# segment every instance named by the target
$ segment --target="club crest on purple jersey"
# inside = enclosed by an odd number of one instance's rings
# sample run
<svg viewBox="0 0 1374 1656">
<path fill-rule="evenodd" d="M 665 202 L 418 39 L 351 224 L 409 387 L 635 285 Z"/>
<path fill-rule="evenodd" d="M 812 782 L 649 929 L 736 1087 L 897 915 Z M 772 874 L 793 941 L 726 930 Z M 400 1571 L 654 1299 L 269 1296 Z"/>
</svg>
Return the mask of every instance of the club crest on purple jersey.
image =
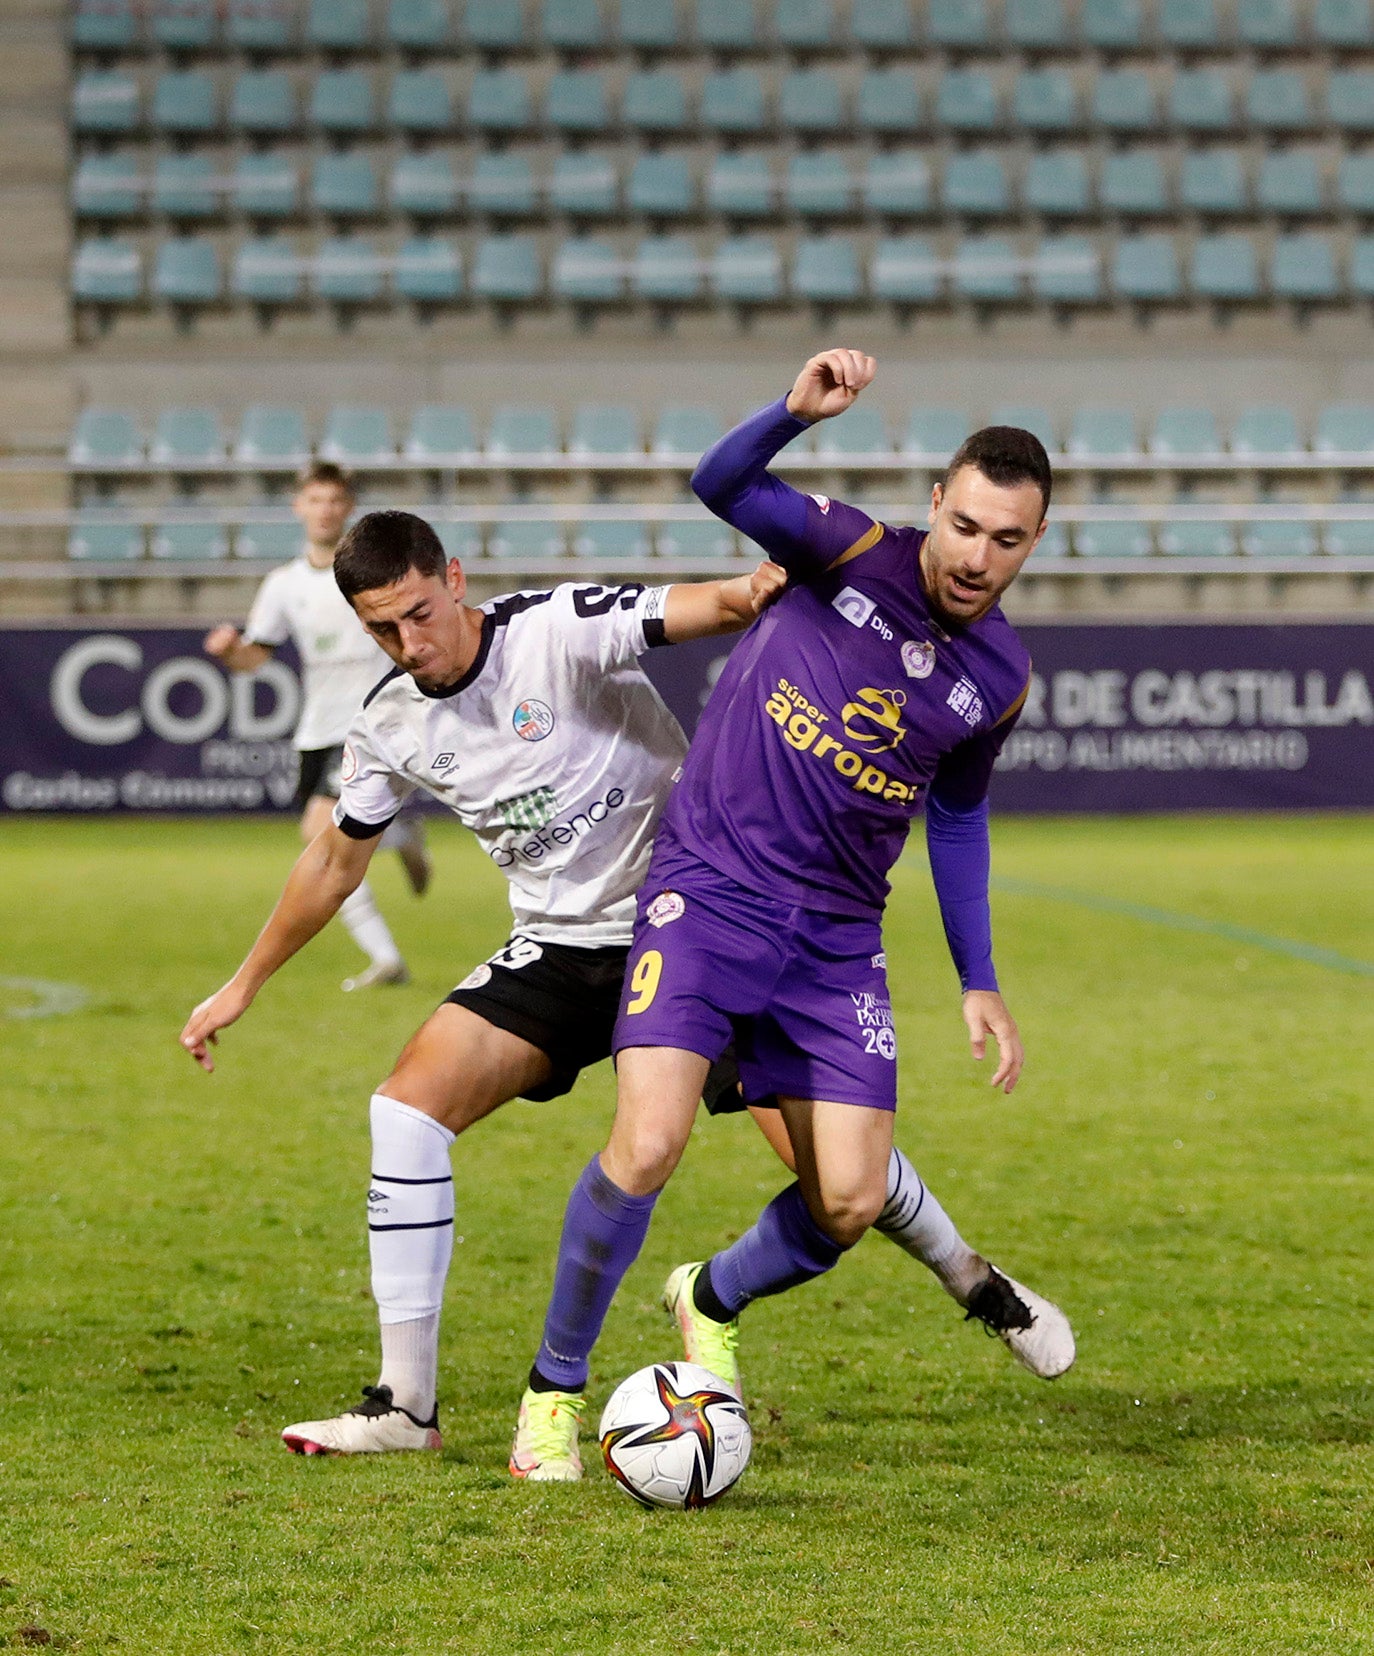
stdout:
<svg viewBox="0 0 1374 1656">
<path fill-rule="evenodd" d="M 907 640 L 901 647 L 900 655 L 904 670 L 908 677 L 915 679 L 922 680 L 930 676 L 935 666 L 935 649 L 933 644 L 927 641 Z"/>
</svg>

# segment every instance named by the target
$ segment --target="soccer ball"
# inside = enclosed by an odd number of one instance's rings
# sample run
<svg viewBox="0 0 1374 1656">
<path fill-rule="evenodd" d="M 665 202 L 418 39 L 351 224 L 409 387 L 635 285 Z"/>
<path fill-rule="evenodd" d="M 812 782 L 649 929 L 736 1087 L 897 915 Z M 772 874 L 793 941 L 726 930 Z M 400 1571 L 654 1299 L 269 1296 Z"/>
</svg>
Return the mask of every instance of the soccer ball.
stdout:
<svg viewBox="0 0 1374 1656">
<path fill-rule="evenodd" d="M 719 1378 L 702 1367 L 686 1362 L 667 1362 L 643 1368 L 624 1381 L 611 1396 L 600 1421 L 599 1436 L 607 1466 L 622 1488 L 644 1506 L 696 1510 L 715 1501 L 736 1482 L 748 1464 L 753 1440 L 744 1405 Z"/>
</svg>

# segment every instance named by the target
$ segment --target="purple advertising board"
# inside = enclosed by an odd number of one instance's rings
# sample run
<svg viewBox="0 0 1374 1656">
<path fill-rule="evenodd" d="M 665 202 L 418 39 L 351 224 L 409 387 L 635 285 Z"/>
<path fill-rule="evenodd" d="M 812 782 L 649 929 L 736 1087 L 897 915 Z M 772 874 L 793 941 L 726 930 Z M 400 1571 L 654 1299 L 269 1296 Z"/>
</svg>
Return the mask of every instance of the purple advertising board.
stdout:
<svg viewBox="0 0 1374 1656">
<path fill-rule="evenodd" d="M 1024 624 L 1020 629 L 1035 659 L 1035 674 L 1022 718 L 1006 745 L 992 789 L 995 808 L 1010 811 L 1131 812 L 1200 809 L 1368 808 L 1374 805 L 1374 623 Z M 250 677 L 229 675 L 201 652 L 201 632 L 187 628 L 15 627 L 0 630 L 0 810 L 11 813 L 68 812 L 238 813 L 288 809 L 293 798 L 295 763 L 291 735 L 299 711 L 300 683 L 287 652 Z M 729 641 L 715 640 L 652 652 L 645 665 L 683 724 L 690 730 L 729 650 Z"/>
</svg>

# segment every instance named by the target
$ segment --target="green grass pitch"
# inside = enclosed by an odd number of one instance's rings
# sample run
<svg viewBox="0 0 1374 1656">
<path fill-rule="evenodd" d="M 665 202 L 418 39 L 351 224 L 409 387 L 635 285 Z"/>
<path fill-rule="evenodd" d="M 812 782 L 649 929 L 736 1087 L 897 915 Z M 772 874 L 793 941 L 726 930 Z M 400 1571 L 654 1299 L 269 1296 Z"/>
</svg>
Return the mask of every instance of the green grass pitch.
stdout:
<svg viewBox="0 0 1374 1656">
<path fill-rule="evenodd" d="M 613 1091 L 605 1065 L 557 1105 L 513 1104 L 455 1147 L 459 1238 L 447 1299 L 441 1384 L 443 1457 L 303 1461 L 279 1447 L 281 1425 L 343 1406 L 376 1374 L 363 1225 L 367 1098 L 404 1038 L 448 988 L 507 935 L 503 884 L 455 824 L 436 827 L 437 883 L 417 904 L 388 856 L 374 882 L 416 972 L 412 986 L 351 1000 L 337 986 L 357 957 L 335 928 L 289 966 L 219 1047 L 219 1071 L 207 1079 L 175 1045 L 184 1015 L 236 965 L 284 877 L 295 843 L 288 823 L 7 822 L 0 918 L 0 1078 L 5 1093 L 0 1252 L 0 1645 L 179 1653 L 835 1653 L 991 1656 L 1374 1651 L 1371 1229 L 1374 857 L 1369 819 L 1211 819 L 1007 821 L 994 826 L 998 959 L 1031 1061 L 1009 1100 L 970 1061 L 926 872 L 915 850 L 898 871 L 887 936 L 903 1060 L 898 1137 L 975 1246 L 1066 1306 L 1079 1332 L 1079 1365 L 1053 1387 L 1036 1381 L 961 1318 L 930 1277 L 882 1238 L 867 1238 L 830 1277 L 749 1312 L 742 1347 L 757 1448 L 745 1481 L 715 1509 L 695 1515 L 641 1513 L 596 1463 L 581 1486 L 515 1487 L 503 1470 L 515 1406 L 536 1342 L 566 1190 L 605 1132 Z M 668 1268 L 739 1233 L 782 1177 L 747 1120 L 702 1121 L 596 1352 L 590 1419 L 626 1372 L 676 1349 L 655 1297 Z M 36 1018 L 25 978 L 85 987 L 86 1009 Z M 1282 950 L 1283 940 L 1330 952 L 1308 960 Z"/>
</svg>

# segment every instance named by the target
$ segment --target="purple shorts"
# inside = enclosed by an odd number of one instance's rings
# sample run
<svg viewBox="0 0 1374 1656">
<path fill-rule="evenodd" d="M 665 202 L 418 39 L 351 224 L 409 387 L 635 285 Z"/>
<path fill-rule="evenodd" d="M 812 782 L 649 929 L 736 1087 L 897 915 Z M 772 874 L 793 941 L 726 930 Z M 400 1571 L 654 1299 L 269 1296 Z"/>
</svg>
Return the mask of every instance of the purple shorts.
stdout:
<svg viewBox="0 0 1374 1656">
<path fill-rule="evenodd" d="M 693 1051 L 714 1062 L 733 1038 L 745 1099 L 772 1094 L 896 1110 L 896 1043 L 879 921 L 822 914 L 778 903 L 753 892 L 675 847 L 667 857 L 656 854 L 641 894 L 612 1050 L 659 1045 Z"/>
</svg>

